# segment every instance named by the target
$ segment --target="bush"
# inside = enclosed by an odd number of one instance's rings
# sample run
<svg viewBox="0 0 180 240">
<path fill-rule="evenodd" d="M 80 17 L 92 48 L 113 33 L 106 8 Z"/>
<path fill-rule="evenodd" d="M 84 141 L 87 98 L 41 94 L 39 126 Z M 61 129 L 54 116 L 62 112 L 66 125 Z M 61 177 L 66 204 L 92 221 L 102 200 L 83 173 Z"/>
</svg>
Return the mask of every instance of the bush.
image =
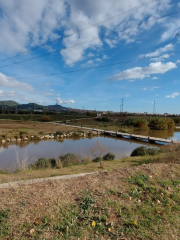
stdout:
<svg viewBox="0 0 180 240">
<path fill-rule="evenodd" d="M 57 160 L 53 159 L 39 158 L 36 162 L 31 165 L 30 167 L 34 169 L 42 169 L 53 168 L 57 167 L 56 162 L 56 161 Z"/>
<path fill-rule="evenodd" d="M 133 151 L 131 154 L 131 156 L 143 156 L 148 155 L 152 156 L 156 155 L 161 152 L 161 150 L 157 148 L 147 148 L 143 146 L 142 146 L 140 147 L 139 147 L 134 150 Z"/>
<path fill-rule="evenodd" d="M 105 161 L 109 161 L 114 160 L 115 156 L 115 155 L 111 153 L 107 153 L 107 154 L 103 156 L 103 160 Z"/>
<path fill-rule="evenodd" d="M 70 153 L 66 153 L 68 154 L 62 155 L 58 158 L 61 160 L 63 167 L 65 167 L 73 165 L 77 165 L 81 163 L 80 161 L 80 157 L 77 155 Z"/>
<path fill-rule="evenodd" d="M 51 121 L 51 117 L 49 116 L 43 116 L 41 119 L 41 121 L 46 122 L 50 122 Z"/>
<path fill-rule="evenodd" d="M 105 117 L 101 118 L 97 118 L 96 121 L 103 122 L 110 122 L 111 120 L 109 118 Z"/>
<path fill-rule="evenodd" d="M 91 159 L 87 157 L 83 159 L 82 162 L 83 164 L 87 164 L 91 162 Z"/>
<path fill-rule="evenodd" d="M 95 162 L 99 162 L 103 160 L 102 157 L 97 157 L 91 161 Z"/>
<path fill-rule="evenodd" d="M 147 154 L 146 149 L 144 146 L 140 146 L 142 147 L 139 147 L 132 151 L 131 155 L 129 156 L 145 156 Z"/>
<path fill-rule="evenodd" d="M 156 155 L 161 152 L 161 150 L 157 148 L 148 148 L 146 149 L 147 155 L 153 156 Z"/>
<path fill-rule="evenodd" d="M 63 132 L 59 131 L 58 131 L 54 134 L 57 135 L 63 135 Z"/>
</svg>

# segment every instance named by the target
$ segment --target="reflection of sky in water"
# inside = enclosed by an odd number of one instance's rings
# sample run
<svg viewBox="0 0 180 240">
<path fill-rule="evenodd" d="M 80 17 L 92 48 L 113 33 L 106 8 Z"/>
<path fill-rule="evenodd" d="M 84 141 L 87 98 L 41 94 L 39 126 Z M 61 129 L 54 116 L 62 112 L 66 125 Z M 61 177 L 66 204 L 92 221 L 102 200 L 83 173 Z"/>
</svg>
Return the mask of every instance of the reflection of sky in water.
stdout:
<svg viewBox="0 0 180 240">
<path fill-rule="evenodd" d="M 12 145 L 6 145 L 6 149 L 2 146 L 0 149 L 0 168 L 13 170 L 17 165 L 17 158 L 20 162 L 28 156 L 28 163 L 32 163 L 37 159 L 42 157 L 51 158 L 58 158 L 62 154 L 69 153 L 73 153 L 78 154 L 84 157 L 86 156 L 90 156 L 91 154 L 90 150 L 98 141 L 106 148 L 106 152 L 110 152 L 115 154 L 117 159 L 125 156 L 129 156 L 133 150 L 139 146 L 144 145 L 144 143 L 136 143 L 128 141 L 123 141 L 119 139 L 104 137 L 97 137 L 90 139 L 87 138 L 74 140 L 72 139 L 65 139 L 62 143 L 55 140 L 49 141 L 31 142 L 20 146 L 16 144 Z"/>
<path fill-rule="evenodd" d="M 175 132 L 173 137 L 169 138 L 176 141 L 180 141 L 180 130 L 179 132 Z"/>
</svg>

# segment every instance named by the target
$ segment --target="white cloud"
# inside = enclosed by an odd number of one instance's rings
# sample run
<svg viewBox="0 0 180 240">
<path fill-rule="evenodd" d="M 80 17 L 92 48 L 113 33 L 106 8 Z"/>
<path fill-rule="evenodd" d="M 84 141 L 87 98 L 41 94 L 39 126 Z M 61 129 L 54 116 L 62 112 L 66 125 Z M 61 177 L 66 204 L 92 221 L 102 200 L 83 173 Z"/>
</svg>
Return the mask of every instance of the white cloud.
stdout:
<svg viewBox="0 0 180 240">
<path fill-rule="evenodd" d="M 118 42 L 118 40 L 112 39 L 113 40 L 109 39 L 105 39 L 105 42 L 111 47 L 109 48 L 113 48 L 117 46 L 116 45 Z"/>
<path fill-rule="evenodd" d="M 148 91 L 146 90 L 151 90 L 152 91 L 156 89 L 161 88 L 161 86 L 157 86 L 153 87 L 149 88 L 149 89 L 145 87 L 141 88 L 141 90 Z"/>
<path fill-rule="evenodd" d="M 174 98 L 180 95 L 178 94 L 180 93 L 174 93 L 172 94 L 164 96 L 167 98 Z"/>
<path fill-rule="evenodd" d="M 17 101 L 33 102 L 33 101 L 32 99 L 27 97 L 23 95 L 18 93 L 19 92 L 12 91 L 8 91 L 8 92 L 0 90 L 0 99 L 2 100 L 7 99 L 16 101 L 19 100 Z"/>
<path fill-rule="evenodd" d="M 168 40 L 172 38 L 175 38 L 175 34 L 180 31 L 180 27 L 179 22 L 180 22 L 180 18 L 178 15 L 176 19 L 174 18 L 173 17 L 173 21 L 167 21 L 165 24 L 165 30 L 161 36 L 161 42 L 167 41 Z"/>
<path fill-rule="evenodd" d="M 19 81 L 12 77 L 12 78 L 7 76 L 0 72 L 0 86 L 8 88 L 17 88 L 18 90 L 31 91 L 33 90 L 33 87 L 30 85 L 26 83 L 20 82 Z"/>
<path fill-rule="evenodd" d="M 180 7 L 180 1 L 178 4 L 178 7 Z"/>
<path fill-rule="evenodd" d="M 154 90 L 162 87 L 160 86 L 156 86 L 149 89 L 149 90 L 153 91 Z"/>
<path fill-rule="evenodd" d="M 174 45 L 170 43 L 170 44 L 167 45 L 163 47 L 157 49 L 156 51 L 145 54 L 143 54 L 139 55 L 139 58 L 150 58 L 155 60 L 156 61 L 158 60 L 156 59 L 160 59 L 161 60 L 165 58 L 169 58 L 169 55 L 168 54 L 164 54 L 163 53 L 167 53 L 166 52 L 174 50 Z M 164 55 L 160 56 L 162 54 Z M 157 58 L 158 56 L 159 58 Z"/>
<path fill-rule="evenodd" d="M 175 63 L 180 63 L 180 60 L 179 60 Z"/>
<path fill-rule="evenodd" d="M 3 35 L 1 33 L 0 44 L 0 51 L 5 51 L 9 53 L 15 53 L 26 50 L 26 46 L 29 45 L 33 46 L 43 44 L 49 40 L 53 40 L 58 38 L 57 30 L 61 28 L 61 21 L 65 15 L 66 12 L 65 3 L 64 1 L 54 0 L 53 1 L 49 0 L 33 0 L 29 1 L 19 0 L 16 1 L 10 0 L 8 1 L 0 1 L 0 9 L 4 13 L 0 15 L 0 28 Z"/>
<path fill-rule="evenodd" d="M 73 104 L 76 102 L 73 100 L 62 100 L 61 98 L 57 98 L 55 99 L 57 104 Z"/>
<path fill-rule="evenodd" d="M 45 95 L 50 96 L 52 96 L 54 94 L 50 92 L 48 93 L 49 92 L 45 93 Z"/>
<path fill-rule="evenodd" d="M 130 94 L 126 94 L 125 97 L 128 98 L 132 96 Z"/>
<path fill-rule="evenodd" d="M 158 79 L 158 77 L 154 77 L 151 79 L 156 80 Z"/>
<path fill-rule="evenodd" d="M 90 52 L 87 56 L 88 57 L 93 57 L 94 55 L 94 54 Z"/>
<path fill-rule="evenodd" d="M 83 2 L 84 5 L 82 9 L 82 1 L 66 0 L 33 0 L 29 1 L 19 0 L 2 0 L 0 3 L 1 14 L 0 15 L 0 27 L 1 31 L 0 46 L 0 52 L 7 54 L 15 54 L 28 49 L 27 45 L 31 47 L 47 43 L 49 41 L 57 39 L 61 37 L 60 34 L 65 36 L 62 42 L 65 48 L 60 52 L 66 64 L 71 66 L 77 62 L 86 59 L 85 52 L 87 49 L 92 50 L 96 50 L 103 47 L 103 44 L 101 36 L 101 31 L 102 27 L 106 38 L 105 42 L 109 44 L 110 47 L 114 47 L 122 40 L 128 43 L 134 42 L 143 32 L 148 30 L 159 23 L 158 21 L 152 21 L 151 15 L 158 17 L 167 10 L 171 8 L 170 0 L 158 1 L 143 7 L 139 7 L 136 11 L 131 11 L 127 14 L 112 18 L 109 22 L 104 20 L 123 12 L 128 11 L 140 5 L 146 1 L 138 0 L 127 0 L 125 1 L 113 0 L 113 4 L 108 0 L 102 0 L 94 1 L 93 4 L 86 4 L 86 1 Z M 112 29 L 119 32 L 109 39 L 108 34 L 111 33 Z M 148 19 L 146 23 L 140 24 L 144 19 Z M 45 47 L 47 48 L 51 51 L 51 47 L 47 46 Z M 93 23 L 100 23 L 96 25 Z M 134 26 L 133 28 L 127 26 Z"/>
<path fill-rule="evenodd" d="M 165 63 L 158 62 L 154 63 L 149 64 L 149 66 L 145 67 L 137 67 L 129 69 L 126 70 L 117 74 L 110 78 L 108 79 L 111 81 L 119 81 L 127 79 L 143 79 L 148 77 L 153 74 L 162 74 L 166 73 L 166 72 L 171 70 L 177 68 L 176 64 L 171 62 Z"/>
<path fill-rule="evenodd" d="M 92 65 L 93 64 L 93 60 L 88 60 L 86 64 L 87 65 Z"/>
</svg>

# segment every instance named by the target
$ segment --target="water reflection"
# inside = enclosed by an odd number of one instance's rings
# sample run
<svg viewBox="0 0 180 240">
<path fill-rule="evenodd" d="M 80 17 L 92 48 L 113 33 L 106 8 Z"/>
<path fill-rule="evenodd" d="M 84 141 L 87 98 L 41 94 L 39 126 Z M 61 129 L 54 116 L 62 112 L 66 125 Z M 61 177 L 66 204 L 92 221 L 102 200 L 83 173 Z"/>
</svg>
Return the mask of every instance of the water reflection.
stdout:
<svg viewBox="0 0 180 240">
<path fill-rule="evenodd" d="M 28 156 L 28 163 L 31 163 L 41 157 L 53 158 L 57 158 L 61 155 L 67 153 L 73 153 L 81 155 L 82 157 L 89 156 L 90 158 L 90 150 L 98 141 L 106 148 L 108 152 L 115 154 L 116 158 L 121 158 L 125 156 L 129 156 L 134 149 L 140 146 L 144 145 L 149 146 L 148 143 L 142 142 L 130 141 L 126 139 L 122 140 L 116 138 L 106 137 L 99 137 L 79 139 L 74 139 L 46 140 L 30 142 L 11 143 L 2 145 L 0 147 L 0 169 L 6 169 L 13 170 L 16 168 L 17 156 L 19 161 L 22 161 L 25 156 Z"/>
<path fill-rule="evenodd" d="M 147 135 L 151 137 L 164 138 L 172 138 L 174 135 L 174 130 L 153 130 L 148 129 L 144 130 L 137 130 L 133 132 L 134 134 L 141 135 Z"/>
<path fill-rule="evenodd" d="M 48 140 L 38 140 L 31 142 L 26 141 L 17 143 L 18 142 L 10 143 L 0 144 L 0 169 L 7 169 L 12 170 L 16 168 L 17 156 L 21 162 L 26 154 L 28 157 L 28 163 L 31 163 L 41 157 L 53 158 L 57 158 L 61 155 L 67 153 L 73 153 L 78 154 L 82 156 L 89 156 L 89 151 L 92 146 L 98 141 L 106 147 L 109 152 L 115 154 L 116 158 L 121 158 L 125 156 L 129 156 L 134 149 L 140 146 L 144 145 L 149 146 L 154 146 L 146 142 L 140 142 L 129 139 L 111 137 L 99 136 L 99 137 L 68 139 Z M 175 132 L 171 131 L 151 130 L 145 131 L 136 131 L 133 133 L 140 135 L 147 135 L 152 137 L 169 138 L 175 139 L 180 141 L 180 131 Z"/>
</svg>

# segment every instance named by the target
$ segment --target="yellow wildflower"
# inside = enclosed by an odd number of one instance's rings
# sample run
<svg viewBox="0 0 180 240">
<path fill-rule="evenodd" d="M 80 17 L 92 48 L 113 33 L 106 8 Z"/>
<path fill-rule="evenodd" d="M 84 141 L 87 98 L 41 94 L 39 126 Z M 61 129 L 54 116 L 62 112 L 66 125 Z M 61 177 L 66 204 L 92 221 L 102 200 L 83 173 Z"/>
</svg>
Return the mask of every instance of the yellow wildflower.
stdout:
<svg viewBox="0 0 180 240">
<path fill-rule="evenodd" d="M 134 220 L 134 225 L 137 226 L 138 225 L 136 220 Z"/>
<path fill-rule="evenodd" d="M 108 228 L 108 230 L 110 233 L 112 229 L 110 228 Z"/>
<path fill-rule="evenodd" d="M 92 223 L 92 227 L 95 227 L 96 226 L 96 222 L 94 220 Z"/>
</svg>

